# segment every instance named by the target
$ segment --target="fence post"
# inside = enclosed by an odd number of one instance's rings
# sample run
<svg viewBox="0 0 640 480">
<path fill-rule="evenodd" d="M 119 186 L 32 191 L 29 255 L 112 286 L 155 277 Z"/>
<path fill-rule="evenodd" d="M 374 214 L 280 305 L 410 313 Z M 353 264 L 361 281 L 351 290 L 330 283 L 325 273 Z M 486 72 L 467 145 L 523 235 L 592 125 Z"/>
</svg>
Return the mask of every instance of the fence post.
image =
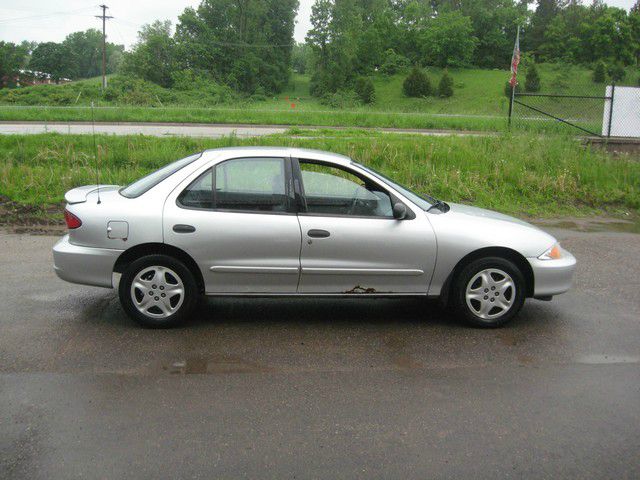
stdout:
<svg viewBox="0 0 640 480">
<path fill-rule="evenodd" d="M 607 138 L 610 138 L 611 134 L 612 119 L 613 111 L 613 107 L 615 92 L 615 81 L 613 81 L 612 84 L 611 89 L 610 100 L 609 117 L 607 134 Z"/>
</svg>

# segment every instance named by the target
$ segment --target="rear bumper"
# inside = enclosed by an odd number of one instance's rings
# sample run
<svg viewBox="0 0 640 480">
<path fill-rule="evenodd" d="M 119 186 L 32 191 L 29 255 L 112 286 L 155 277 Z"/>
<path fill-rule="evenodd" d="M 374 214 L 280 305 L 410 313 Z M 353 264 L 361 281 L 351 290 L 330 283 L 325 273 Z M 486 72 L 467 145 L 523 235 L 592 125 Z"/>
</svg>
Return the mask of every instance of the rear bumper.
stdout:
<svg viewBox="0 0 640 480">
<path fill-rule="evenodd" d="M 70 243 L 68 235 L 64 235 L 53 248 L 54 270 L 58 277 L 68 282 L 109 288 L 113 288 L 112 276 L 115 263 L 123 250 L 118 250 L 78 246 Z"/>
<path fill-rule="evenodd" d="M 567 291 L 571 288 L 576 265 L 576 259 L 571 253 L 563 249 L 563 258 L 556 260 L 543 260 L 536 258 L 528 258 L 534 274 L 534 297 L 547 297 L 563 293 Z"/>
</svg>

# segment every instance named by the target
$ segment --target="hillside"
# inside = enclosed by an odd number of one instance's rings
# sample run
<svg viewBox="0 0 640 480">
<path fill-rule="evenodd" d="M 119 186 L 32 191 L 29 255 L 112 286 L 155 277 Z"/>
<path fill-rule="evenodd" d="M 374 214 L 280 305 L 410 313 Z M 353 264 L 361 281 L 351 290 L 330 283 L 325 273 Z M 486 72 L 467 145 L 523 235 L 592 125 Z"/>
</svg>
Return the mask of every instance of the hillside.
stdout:
<svg viewBox="0 0 640 480">
<path fill-rule="evenodd" d="M 408 98 L 402 94 L 402 85 L 406 74 L 387 76 L 377 74 L 372 77 L 376 92 L 376 101 L 370 105 L 359 105 L 355 103 L 325 102 L 309 95 L 309 76 L 292 73 L 288 87 L 277 96 L 267 98 L 263 95 L 243 96 L 222 85 L 196 79 L 192 82 L 186 81 L 170 89 L 142 80 L 120 76 L 111 76 L 106 94 L 102 95 L 99 79 L 87 79 L 63 85 L 45 85 L 0 91 L 0 120 L 35 120 L 58 121 L 90 120 L 90 113 L 87 108 L 93 101 L 97 107 L 119 107 L 95 110 L 95 118 L 99 121 L 147 121 L 233 123 L 264 123 L 298 125 L 328 125 L 413 128 L 442 128 L 484 130 L 504 129 L 508 103 L 504 90 L 509 75 L 508 71 L 479 69 L 449 69 L 454 81 L 454 95 L 450 98 Z M 605 85 L 591 82 L 592 72 L 586 68 L 556 64 L 541 64 L 539 68 L 543 92 L 603 95 Z M 429 67 L 426 71 L 433 85 L 437 85 L 443 70 Z M 576 103 L 569 108 L 588 108 L 596 119 L 601 116 L 601 107 Z M 637 73 L 629 68 L 624 84 L 637 84 Z M 11 106 L 41 106 L 66 108 L 5 108 Z M 523 67 L 519 79 L 523 83 L 527 72 Z"/>
</svg>

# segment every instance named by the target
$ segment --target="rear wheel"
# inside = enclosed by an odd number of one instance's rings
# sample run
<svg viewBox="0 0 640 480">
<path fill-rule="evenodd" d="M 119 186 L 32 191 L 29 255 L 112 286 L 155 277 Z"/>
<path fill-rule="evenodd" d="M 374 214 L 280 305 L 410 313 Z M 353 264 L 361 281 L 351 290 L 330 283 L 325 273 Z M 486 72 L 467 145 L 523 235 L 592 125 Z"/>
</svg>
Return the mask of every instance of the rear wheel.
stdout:
<svg viewBox="0 0 640 480">
<path fill-rule="evenodd" d="M 525 300 L 525 283 L 524 276 L 514 263 L 506 259 L 498 257 L 489 257 L 476 260 L 465 266 L 456 278 L 453 285 L 452 299 L 453 307 L 462 319 L 473 325 L 483 327 L 498 327 L 503 325 L 513 318 L 520 310 Z"/>
<path fill-rule="evenodd" d="M 190 270 L 181 262 L 171 257 L 163 255 L 149 255 L 140 258 L 130 264 L 123 273 L 119 286 L 119 295 L 122 306 L 130 317 L 142 326 L 153 328 L 165 328 L 174 326 L 184 321 L 190 314 L 196 306 L 198 298 L 198 291 L 196 282 Z"/>
</svg>

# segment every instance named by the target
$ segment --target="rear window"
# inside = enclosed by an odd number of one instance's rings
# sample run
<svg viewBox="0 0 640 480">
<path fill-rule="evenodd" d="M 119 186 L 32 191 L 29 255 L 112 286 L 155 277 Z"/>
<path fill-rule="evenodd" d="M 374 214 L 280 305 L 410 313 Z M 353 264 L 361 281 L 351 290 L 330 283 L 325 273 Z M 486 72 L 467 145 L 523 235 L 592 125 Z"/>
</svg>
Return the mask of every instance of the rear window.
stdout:
<svg viewBox="0 0 640 480">
<path fill-rule="evenodd" d="M 176 172 L 201 157 L 202 152 L 195 154 L 171 163 L 157 170 L 121 189 L 120 194 L 128 198 L 133 198 L 138 197 L 146 192 Z"/>
</svg>

